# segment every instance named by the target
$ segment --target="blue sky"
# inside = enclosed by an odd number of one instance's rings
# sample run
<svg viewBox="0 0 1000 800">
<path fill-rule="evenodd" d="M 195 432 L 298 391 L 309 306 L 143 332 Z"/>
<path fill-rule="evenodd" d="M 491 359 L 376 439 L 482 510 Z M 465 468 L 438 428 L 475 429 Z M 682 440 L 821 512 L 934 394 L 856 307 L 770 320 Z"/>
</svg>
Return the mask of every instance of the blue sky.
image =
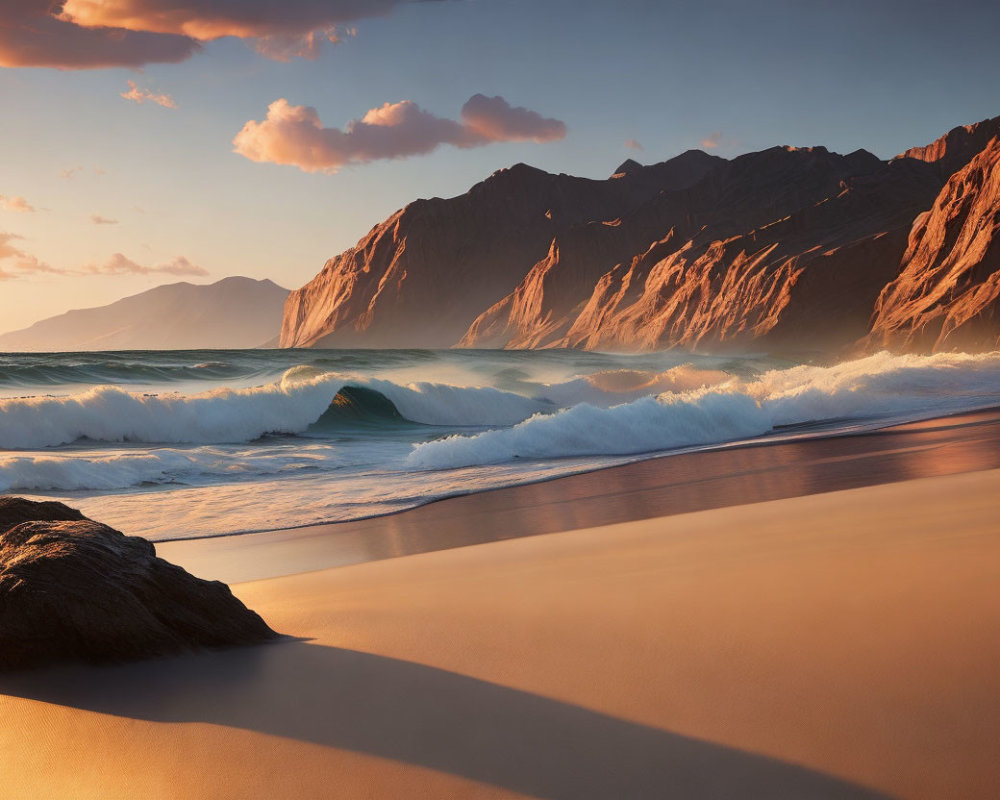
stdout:
<svg viewBox="0 0 1000 800">
<path fill-rule="evenodd" d="M 715 154 L 729 156 L 778 144 L 823 145 L 844 153 L 864 146 L 883 158 L 932 140 L 951 127 L 1000 114 L 999 9 L 987 3 L 861 2 L 668 3 L 627 0 L 612 3 L 583 0 L 441 0 L 400 4 L 384 16 L 350 22 L 358 31 L 312 60 L 275 61 L 258 54 L 242 39 L 231 37 L 205 42 L 202 51 L 179 63 L 97 69 L 0 66 L 0 195 L 23 198 L 35 212 L 0 211 L 0 227 L 9 247 L 48 266 L 52 271 L 6 269 L 13 277 L 0 283 L 1 330 L 12 329 L 73 307 L 101 304 L 179 277 L 156 269 L 181 257 L 208 273 L 190 278 L 203 283 L 233 274 L 270 278 L 290 288 L 299 286 L 391 212 L 417 197 L 457 195 L 498 168 L 523 161 L 551 171 L 605 178 L 626 156 L 652 164 L 716 137 Z M 443 145 L 431 154 L 345 166 L 332 174 L 252 161 L 233 152 L 233 138 L 249 120 L 263 120 L 273 100 L 315 108 L 324 126 L 339 128 L 384 103 L 409 100 L 437 116 L 456 120 L 469 97 L 481 93 L 565 122 L 566 138 L 550 141 L 497 141 L 466 150 Z M 130 80 L 143 89 L 172 96 L 177 109 L 122 99 Z M 115 252 L 154 271 L 99 273 Z M 643 144 L 640 152 L 624 146 L 629 138 Z M 96 225 L 93 214 L 118 222 Z"/>
</svg>

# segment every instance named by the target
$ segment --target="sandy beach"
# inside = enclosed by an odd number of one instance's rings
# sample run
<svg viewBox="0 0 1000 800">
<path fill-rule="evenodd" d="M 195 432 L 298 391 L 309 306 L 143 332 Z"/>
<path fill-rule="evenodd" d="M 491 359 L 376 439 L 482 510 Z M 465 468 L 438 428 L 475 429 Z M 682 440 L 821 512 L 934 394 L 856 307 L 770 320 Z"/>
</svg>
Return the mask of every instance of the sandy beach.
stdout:
<svg viewBox="0 0 1000 800">
<path fill-rule="evenodd" d="M 4 798 L 245 798 L 258 797 L 421 798 L 988 798 L 1000 795 L 1000 522 L 1000 416 L 990 412 L 905 426 L 875 434 L 662 459 L 545 483 L 442 501 L 392 517 L 268 534 L 166 543 L 158 551 L 201 576 L 233 581 L 236 594 L 288 638 L 275 644 L 109 668 L 72 667 L 2 678 L 0 746 Z"/>
</svg>

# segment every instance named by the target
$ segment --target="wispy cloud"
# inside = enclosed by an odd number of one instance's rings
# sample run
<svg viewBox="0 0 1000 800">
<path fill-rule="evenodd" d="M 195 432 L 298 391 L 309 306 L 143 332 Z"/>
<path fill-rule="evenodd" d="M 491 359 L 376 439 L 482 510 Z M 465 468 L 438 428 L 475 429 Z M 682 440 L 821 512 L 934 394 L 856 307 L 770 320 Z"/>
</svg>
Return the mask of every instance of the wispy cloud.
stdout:
<svg viewBox="0 0 1000 800">
<path fill-rule="evenodd" d="M 53 268 L 33 255 L 22 250 L 19 246 L 15 246 L 12 242 L 22 240 L 23 237 L 10 233 L 0 232 L 0 279 L 9 280 L 35 273 L 54 273 L 59 275 L 60 271 Z"/>
<path fill-rule="evenodd" d="M 85 169 L 81 166 L 74 166 L 76 167 L 67 168 L 60 171 L 59 176 L 64 179 L 71 179 Z"/>
<path fill-rule="evenodd" d="M 304 171 L 335 173 L 341 166 L 426 154 L 445 144 L 461 148 L 480 147 L 494 142 L 525 141 L 545 142 L 565 138 L 566 124 L 522 107 L 513 107 L 502 97 L 487 97 L 477 93 L 463 106 L 460 121 L 435 116 L 408 100 L 371 109 L 360 119 L 351 120 L 343 129 L 324 127 L 315 108 L 293 105 L 283 98 L 271 103 L 264 121 L 248 121 L 234 139 L 234 152 L 254 161 L 297 166 Z"/>
<path fill-rule="evenodd" d="M 134 81 L 128 80 L 129 91 L 119 93 L 122 98 L 141 104 L 148 101 L 166 108 L 173 109 L 177 108 L 176 103 L 170 95 L 164 94 L 157 94 L 148 89 L 138 87 Z"/>
<path fill-rule="evenodd" d="M 16 243 L 23 238 L 15 234 L 0 232 L 0 280 L 12 280 L 38 274 L 85 277 L 90 276 L 137 275 L 205 276 L 210 273 L 181 255 L 168 262 L 153 266 L 142 265 L 128 258 L 121 253 L 116 253 L 104 262 L 87 264 L 80 269 L 61 269 L 55 268 L 23 250 Z"/>
<path fill-rule="evenodd" d="M 719 147 L 722 142 L 723 136 L 721 132 L 714 132 L 700 141 L 701 146 L 707 149 L 713 149 Z"/>
<path fill-rule="evenodd" d="M 636 151 L 643 151 L 644 149 L 642 144 L 638 140 L 634 139 L 627 139 L 624 144 L 626 149 Z"/>
<path fill-rule="evenodd" d="M 115 225 L 120 222 L 116 219 L 108 218 L 98 214 L 93 214 L 89 217 L 94 225 Z"/>
<path fill-rule="evenodd" d="M 154 266 L 145 266 L 131 260 L 121 253 L 115 253 L 107 261 L 97 264 L 89 264 L 84 267 L 80 274 L 94 275 L 123 275 L 127 274 L 138 275 L 163 274 L 178 276 L 205 276 L 210 273 L 203 268 L 190 262 L 186 257 L 179 256 L 166 263 Z"/>
<path fill-rule="evenodd" d="M 35 207 L 28 202 L 23 196 L 9 196 L 0 194 L 0 206 L 3 210 L 21 213 L 31 213 L 36 211 Z"/>
</svg>

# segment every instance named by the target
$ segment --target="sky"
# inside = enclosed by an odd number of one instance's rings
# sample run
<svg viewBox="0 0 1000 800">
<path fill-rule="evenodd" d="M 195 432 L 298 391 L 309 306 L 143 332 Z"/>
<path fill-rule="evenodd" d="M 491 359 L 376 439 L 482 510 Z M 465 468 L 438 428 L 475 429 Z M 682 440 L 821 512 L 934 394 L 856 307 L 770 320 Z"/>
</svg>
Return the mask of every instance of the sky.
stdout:
<svg viewBox="0 0 1000 800">
<path fill-rule="evenodd" d="M 68 0 L 0 0 L 0 333 L 70 309 L 96 306 L 178 279 L 204 284 L 232 275 L 266 278 L 295 289 L 392 212 L 419 197 L 458 195 L 497 169 L 522 161 L 552 171 L 604 179 L 627 157 L 651 164 L 696 147 L 727 157 L 776 145 L 823 145 L 840 153 L 865 148 L 884 158 L 933 140 L 954 126 L 1000 115 L 1000 4 L 992 2 L 721 0 L 694 2 L 614 0 Z"/>
</svg>

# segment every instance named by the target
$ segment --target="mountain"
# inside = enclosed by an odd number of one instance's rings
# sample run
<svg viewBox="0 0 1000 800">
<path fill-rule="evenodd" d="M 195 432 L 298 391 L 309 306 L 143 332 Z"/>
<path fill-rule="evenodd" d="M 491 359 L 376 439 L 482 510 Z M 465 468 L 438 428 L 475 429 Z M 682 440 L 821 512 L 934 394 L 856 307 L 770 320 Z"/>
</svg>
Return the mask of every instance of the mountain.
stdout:
<svg viewBox="0 0 1000 800">
<path fill-rule="evenodd" d="M 629 159 L 604 181 L 549 174 L 522 164 L 498 172 L 457 198 L 415 201 L 373 229 L 355 247 L 328 261 L 316 279 L 288 296 L 280 341 L 283 346 L 559 347 L 634 350 L 680 347 L 712 350 L 804 348 L 829 350 L 886 345 L 920 349 L 991 346 L 1000 331 L 994 313 L 996 198 L 992 153 L 1000 130 L 1000 117 L 954 129 L 927 147 L 913 148 L 886 162 L 863 149 L 843 156 L 821 147 L 776 147 L 726 160 L 696 150 L 648 167 Z M 939 336 L 897 336 L 908 323 L 928 331 L 927 313 L 947 317 Z M 960 264 L 962 301 L 955 300 L 950 265 Z"/>
<path fill-rule="evenodd" d="M 647 171 L 626 172 L 604 182 L 552 174 L 521 164 L 497 172 L 459 197 L 415 201 L 370 231 L 355 247 L 328 261 L 316 278 L 289 296 L 281 334 L 281 346 L 382 347 L 402 346 L 449 347 L 460 339 L 479 312 L 513 290 L 535 263 L 545 256 L 553 239 L 577 226 L 629 217 L 664 190 L 683 189 L 723 160 L 694 150 Z M 637 242 L 652 236 L 648 231 Z"/>
<path fill-rule="evenodd" d="M 994 136 L 968 164 L 951 176 L 929 211 L 920 215 L 914 223 L 898 277 L 885 287 L 876 305 L 872 329 L 868 339 L 869 349 L 890 348 L 897 350 L 921 351 L 946 349 L 991 350 L 1000 348 L 1000 137 Z"/>
<path fill-rule="evenodd" d="M 76 310 L 38 322 L 26 329 L 0 335 L 0 350 L 11 352 L 26 351 L 62 351 L 192 349 L 232 349 L 257 347 L 274 338 L 280 328 L 284 303 L 289 292 L 268 280 L 255 280 L 243 277 L 229 277 L 209 285 L 195 285 L 185 282 L 160 286 L 102 307 Z"/>
</svg>

